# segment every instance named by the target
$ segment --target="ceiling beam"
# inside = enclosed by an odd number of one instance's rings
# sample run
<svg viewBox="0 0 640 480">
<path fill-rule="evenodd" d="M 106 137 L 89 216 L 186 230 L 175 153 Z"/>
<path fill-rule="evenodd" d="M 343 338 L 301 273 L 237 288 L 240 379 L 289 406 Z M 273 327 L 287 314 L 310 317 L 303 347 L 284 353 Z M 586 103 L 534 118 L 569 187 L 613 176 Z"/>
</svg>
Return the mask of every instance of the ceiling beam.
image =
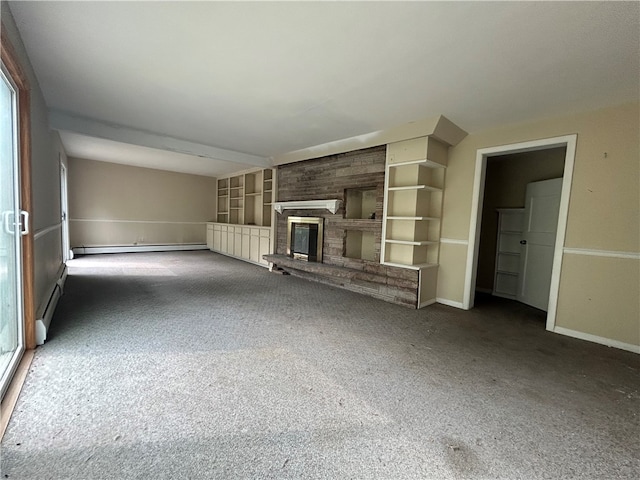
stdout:
<svg viewBox="0 0 640 480">
<path fill-rule="evenodd" d="M 290 152 L 273 157 L 273 164 L 278 165 L 347 152 L 410 139 L 424 136 L 432 135 L 450 146 L 454 146 L 467 136 L 466 132 L 442 115 L 439 116 L 412 122 L 387 129 L 372 132 Z"/>
<path fill-rule="evenodd" d="M 272 167 L 272 162 L 269 158 L 224 149 L 140 130 L 116 124 L 109 123 L 89 118 L 77 116 L 57 110 L 51 110 L 49 114 L 50 127 L 54 130 L 73 132 L 84 135 L 118 142 L 201 157 L 247 165 L 251 165 L 263 168 Z"/>
</svg>

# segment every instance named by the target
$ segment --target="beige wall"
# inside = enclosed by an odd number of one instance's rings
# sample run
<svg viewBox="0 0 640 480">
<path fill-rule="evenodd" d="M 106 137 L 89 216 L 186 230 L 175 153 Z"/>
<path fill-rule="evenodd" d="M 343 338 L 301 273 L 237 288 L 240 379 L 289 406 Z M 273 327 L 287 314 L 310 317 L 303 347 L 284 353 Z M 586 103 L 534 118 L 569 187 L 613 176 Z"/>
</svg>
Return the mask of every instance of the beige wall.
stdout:
<svg viewBox="0 0 640 480">
<path fill-rule="evenodd" d="M 526 187 L 527 183 L 562 177 L 563 173 L 566 149 L 562 147 L 547 150 L 501 156 L 489 158 L 487 162 L 486 177 L 478 260 L 477 280 L 476 285 L 478 289 L 492 290 L 494 281 L 495 260 L 498 220 L 497 208 L 524 208 Z"/>
<path fill-rule="evenodd" d="M 569 209 L 565 248 L 585 249 L 591 251 L 590 255 L 563 255 L 556 326 L 630 345 L 640 345 L 640 302 L 638 278 L 630 273 L 637 269 L 640 246 L 640 200 L 639 193 L 640 171 L 640 127 L 638 102 L 585 113 L 534 122 L 529 124 L 508 126 L 469 135 L 460 144 L 450 149 L 443 208 L 442 237 L 468 241 L 476 158 L 478 149 L 577 133 L 577 144 Z M 458 247 L 454 256 L 444 247 L 440 260 L 438 297 L 454 302 L 462 302 L 465 277 L 466 250 Z M 585 289 L 594 292 L 588 309 L 576 303 Z M 612 255 L 607 252 L 632 252 L 629 258 L 600 257 L 594 262 L 593 254 Z M 619 298 L 620 291 L 625 292 L 624 298 Z M 612 297 L 619 300 L 613 304 Z"/>
<path fill-rule="evenodd" d="M 93 246 L 187 244 L 206 244 L 206 222 L 215 219 L 216 182 L 215 178 L 143 168 L 75 158 L 69 158 L 69 195 L 70 241 L 72 247 Z"/>
</svg>

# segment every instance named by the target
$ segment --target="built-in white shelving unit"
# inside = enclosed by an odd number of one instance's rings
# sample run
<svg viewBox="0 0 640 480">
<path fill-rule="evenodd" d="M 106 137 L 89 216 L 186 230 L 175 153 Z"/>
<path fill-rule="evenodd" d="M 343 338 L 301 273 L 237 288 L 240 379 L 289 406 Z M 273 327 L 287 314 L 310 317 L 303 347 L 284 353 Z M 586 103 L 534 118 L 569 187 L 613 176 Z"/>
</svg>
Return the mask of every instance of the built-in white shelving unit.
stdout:
<svg viewBox="0 0 640 480">
<path fill-rule="evenodd" d="M 430 136 L 417 138 L 389 144 L 387 148 L 384 209 L 383 216 L 383 238 L 381 248 L 381 263 L 420 271 L 418 303 L 418 308 L 435 302 L 442 202 L 442 196 L 448 152 L 448 145 Z"/>
<path fill-rule="evenodd" d="M 262 259 L 262 255 L 273 253 L 275 238 L 273 226 L 274 213 L 272 208 L 275 190 L 274 169 L 260 169 L 239 174 L 217 180 L 217 202 L 216 221 L 207 223 L 207 243 L 210 250 L 265 266 L 269 263 Z"/>
<path fill-rule="evenodd" d="M 493 295 L 512 299 L 516 299 L 517 295 L 518 281 L 520 273 L 520 258 L 522 234 L 523 230 L 524 208 L 501 208 L 497 209 L 498 215 L 498 227 L 494 281 Z"/>
</svg>

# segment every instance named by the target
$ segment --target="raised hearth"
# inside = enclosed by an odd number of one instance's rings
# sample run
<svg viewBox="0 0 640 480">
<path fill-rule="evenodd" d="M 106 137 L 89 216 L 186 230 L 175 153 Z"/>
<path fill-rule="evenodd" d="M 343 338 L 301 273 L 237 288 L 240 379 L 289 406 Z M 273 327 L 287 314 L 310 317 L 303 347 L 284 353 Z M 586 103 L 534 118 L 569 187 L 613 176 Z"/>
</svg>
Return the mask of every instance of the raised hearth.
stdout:
<svg viewBox="0 0 640 480">
<path fill-rule="evenodd" d="M 286 255 L 269 254 L 262 257 L 272 264 L 272 268 L 278 267 L 295 276 L 339 287 L 393 303 L 415 308 L 417 303 L 418 271 L 365 262 L 360 263 L 359 268 L 350 268 L 314 262 L 308 262 L 292 258 Z"/>
</svg>

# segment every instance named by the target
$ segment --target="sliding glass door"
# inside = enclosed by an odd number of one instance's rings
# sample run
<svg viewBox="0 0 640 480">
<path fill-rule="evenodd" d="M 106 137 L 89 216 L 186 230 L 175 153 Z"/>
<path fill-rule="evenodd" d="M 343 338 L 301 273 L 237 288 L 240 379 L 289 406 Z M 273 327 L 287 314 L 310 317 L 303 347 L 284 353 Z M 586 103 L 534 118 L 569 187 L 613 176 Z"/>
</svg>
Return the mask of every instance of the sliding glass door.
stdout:
<svg viewBox="0 0 640 480">
<path fill-rule="evenodd" d="M 17 98 L 16 89 L 2 68 L 0 72 L 0 217 L 1 223 L 0 228 L 0 399 L 4 394 L 23 351 L 23 318 L 21 237 L 24 214 L 20 209 L 18 146 Z"/>
</svg>

